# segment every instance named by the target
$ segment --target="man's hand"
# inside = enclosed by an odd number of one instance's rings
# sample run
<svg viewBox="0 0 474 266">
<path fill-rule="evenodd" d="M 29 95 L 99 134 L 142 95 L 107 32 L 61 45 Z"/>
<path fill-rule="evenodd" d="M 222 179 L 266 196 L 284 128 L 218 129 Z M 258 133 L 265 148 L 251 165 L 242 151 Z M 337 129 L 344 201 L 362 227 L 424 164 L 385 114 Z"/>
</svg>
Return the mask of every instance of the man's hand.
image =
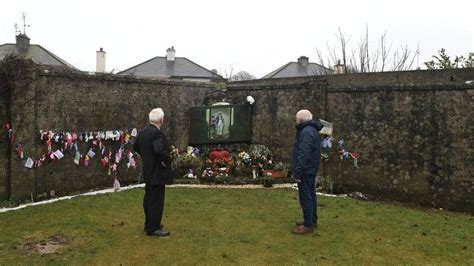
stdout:
<svg viewBox="0 0 474 266">
<path fill-rule="evenodd" d="M 301 182 L 301 178 L 299 177 L 295 177 L 297 176 L 292 175 L 292 179 L 296 180 L 295 181 L 295 182 L 300 183 Z"/>
</svg>

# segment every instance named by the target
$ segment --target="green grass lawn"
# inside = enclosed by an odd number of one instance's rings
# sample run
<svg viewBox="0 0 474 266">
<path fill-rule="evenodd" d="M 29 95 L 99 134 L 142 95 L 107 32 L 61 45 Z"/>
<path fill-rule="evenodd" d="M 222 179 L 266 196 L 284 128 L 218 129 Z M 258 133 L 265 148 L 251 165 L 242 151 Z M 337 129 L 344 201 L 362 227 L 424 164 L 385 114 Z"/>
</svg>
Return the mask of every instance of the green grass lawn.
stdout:
<svg viewBox="0 0 474 266">
<path fill-rule="evenodd" d="M 292 222 L 301 217 L 296 191 L 287 189 L 211 189 L 168 188 L 166 192 L 165 216 L 163 222 L 172 235 L 167 238 L 148 237 L 143 232 L 143 216 L 141 208 L 143 189 L 135 189 L 119 193 L 82 197 L 0 214 L 0 264 L 48 264 L 52 263 L 97 264 L 224 264 L 228 263 L 249 264 L 432 264 L 474 265 L 474 221 L 472 216 L 432 210 L 418 210 L 383 203 L 358 201 L 351 199 L 319 197 L 319 227 L 314 234 L 305 236 L 291 235 Z M 35 245 L 52 240 L 61 243 L 61 247 L 54 253 L 40 255 L 36 250 Z"/>
</svg>

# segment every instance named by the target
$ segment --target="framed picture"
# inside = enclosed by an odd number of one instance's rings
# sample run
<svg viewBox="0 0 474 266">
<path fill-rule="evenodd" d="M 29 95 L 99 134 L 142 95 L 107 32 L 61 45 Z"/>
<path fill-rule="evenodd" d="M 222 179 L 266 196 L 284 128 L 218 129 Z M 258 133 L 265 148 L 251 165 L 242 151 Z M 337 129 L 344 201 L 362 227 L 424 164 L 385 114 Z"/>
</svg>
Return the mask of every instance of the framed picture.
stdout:
<svg viewBox="0 0 474 266">
<path fill-rule="evenodd" d="M 202 107 L 194 107 L 190 108 L 190 134 L 189 138 L 192 145 L 214 143 L 239 142 L 247 142 L 251 140 L 251 121 L 250 105 L 244 104 L 240 105 L 221 105 Z"/>
<path fill-rule="evenodd" d="M 209 126 L 208 134 L 209 139 L 214 140 L 225 140 L 230 138 L 230 126 L 233 125 L 233 108 L 221 107 L 223 108 L 213 108 L 206 111 L 206 115 Z"/>
</svg>

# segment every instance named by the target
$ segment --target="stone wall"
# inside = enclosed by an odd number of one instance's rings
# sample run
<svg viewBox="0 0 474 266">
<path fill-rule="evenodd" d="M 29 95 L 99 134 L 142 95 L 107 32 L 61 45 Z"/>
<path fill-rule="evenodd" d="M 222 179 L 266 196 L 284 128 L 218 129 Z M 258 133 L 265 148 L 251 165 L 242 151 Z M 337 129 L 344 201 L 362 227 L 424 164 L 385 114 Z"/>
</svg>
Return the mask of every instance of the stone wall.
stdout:
<svg viewBox="0 0 474 266">
<path fill-rule="evenodd" d="M 3 101 L 0 101 L 0 114 L 2 114 L 0 117 L 0 121 L 2 128 L 2 133 L 0 136 L 0 202 L 3 200 L 8 198 L 9 194 L 9 177 L 8 179 L 9 173 L 9 164 L 8 143 L 8 139 L 6 135 L 3 131 L 3 127 L 7 122 L 5 113 L 6 109 Z M 3 100 L 2 97 L 0 97 Z"/>
<path fill-rule="evenodd" d="M 304 79 L 300 78 L 240 82 L 230 84 L 230 91 L 240 97 L 251 95 L 256 99 L 253 120 L 253 142 L 268 145 L 281 159 L 290 160 L 294 134 L 294 114 L 301 108 L 308 108 L 318 117 L 334 123 L 334 136 L 345 140 L 345 150 L 361 152 L 361 157 L 358 161 L 358 167 L 354 167 L 351 161 L 341 161 L 338 157 L 337 150 L 333 149 L 329 161 L 322 164 L 321 175 L 334 181 L 342 192 L 358 191 L 380 197 L 470 212 L 474 212 L 474 190 L 473 143 L 474 127 L 473 110 L 474 84 L 468 82 L 474 79 L 474 69 L 461 69 L 459 70 L 398 72 L 340 75 Z"/>
<path fill-rule="evenodd" d="M 472 210 L 474 201 L 473 192 L 472 137 L 474 130 L 472 114 L 473 89 L 463 84 L 448 86 L 426 85 L 427 86 L 400 87 L 360 89 L 356 91 L 345 89 L 332 90 L 328 95 L 328 114 L 327 119 L 335 123 L 335 133 L 347 141 L 349 150 L 358 150 L 362 155 L 360 162 L 361 168 L 345 167 L 340 174 L 335 166 L 326 174 L 339 175 L 346 189 L 362 191 L 373 195 L 454 209 Z"/>
<path fill-rule="evenodd" d="M 39 130 L 46 130 L 76 132 L 91 132 L 111 130 L 120 130 L 136 128 L 140 129 L 148 124 L 148 112 L 155 107 L 162 107 L 165 111 L 165 125 L 163 129 L 171 142 L 180 147 L 186 147 L 188 140 L 189 112 L 187 107 L 201 105 L 206 92 L 212 89 L 213 85 L 199 83 L 142 79 L 105 74 L 93 75 L 47 70 L 46 72 L 40 69 L 33 73 L 33 79 L 27 83 L 23 97 L 16 98 L 12 108 L 12 120 L 17 136 L 17 141 L 23 145 L 26 155 L 38 159 L 47 149 L 47 145 L 39 140 Z M 36 169 L 28 169 L 24 167 L 24 162 L 13 155 L 11 175 L 11 199 L 29 199 L 32 194 L 35 198 L 53 195 L 59 196 L 92 189 L 111 186 L 113 179 L 101 165 L 99 156 L 94 157 L 89 167 L 77 166 L 73 163 L 74 152 L 69 151 L 61 161 L 48 163 Z M 129 170 L 123 165 L 119 168 L 120 176 L 125 183 L 136 182 L 141 169 Z M 87 147 L 79 145 L 83 151 Z"/>
<path fill-rule="evenodd" d="M 349 162 L 339 160 L 336 150 L 321 169 L 321 175 L 332 178 L 339 184 L 341 192 L 358 191 L 381 197 L 464 211 L 474 212 L 473 183 L 473 117 L 473 84 L 465 81 L 474 80 L 474 69 L 461 69 L 457 70 L 396 72 L 340 75 L 306 78 L 275 79 L 228 83 L 227 96 L 241 103 L 248 94 L 257 99 L 252 109 L 252 142 L 265 144 L 281 159 L 289 162 L 294 136 L 294 114 L 301 108 L 308 108 L 318 117 L 334 123 L 334 136 L 345 139 L 347 150 L 360 152 L 359 167 L 355 167 Z M 101 131 L 119 129 L 142 128 L 147 122 L 147 115 L 150 109 L 157 106 L 164 108 L 166 114 L 164 130 L 172 142 L 182 149 L 188 144 L 189 107 L 202 105 L 208 92 L 215 91 L 212 84 L 143 79 L 103 74 L 92 75 L 39 69 L 33 72 L 18 85 L 24 92 L 16 98 L 12 110 L 12 120 L 18 138 L 30 155 L 39 156 L 46 147 L 39 140 L 38 133 L 41 128 L 62 131 Z M 56 196 L 111 185 L 111 179 L 99 165 L 98 158 L 87 168 L 74 166 L 71 152 L 61 162 L 30 170 L 26 169 L 18 159 L 13 159 L 9 175 L 12 199 L 23 199 L 55 191 Z M 135 180 L 139 170 L 131 171 L 120 169 L 125 180 Z M 7 162 L 2 152 L 0 162 Z"/>
</svg>

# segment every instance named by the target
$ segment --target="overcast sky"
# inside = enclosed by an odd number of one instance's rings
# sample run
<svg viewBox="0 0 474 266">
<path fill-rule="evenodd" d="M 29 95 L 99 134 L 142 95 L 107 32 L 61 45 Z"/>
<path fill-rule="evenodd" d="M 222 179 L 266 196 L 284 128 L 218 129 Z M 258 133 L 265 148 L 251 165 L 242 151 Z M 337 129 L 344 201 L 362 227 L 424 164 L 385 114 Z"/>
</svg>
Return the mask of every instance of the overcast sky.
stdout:
<svg viewBox="0 0 474 266">
<path fill-rule="evenodd" d="M 26 31 L 32 43 L 41 45 L 81 70 L 94 71 L 96 51 L 102 46 L 107 52 L 107 71 L 114 69 L 123 70 L 156 56 L 165 56 L 167 47 L 174 46 L 178 57 L 185 57 L 209 69 L 228 70 L 232 67 L 234 71 L 245 70 L 260 77 L 291 61 L 296 61 L 299 56 L 306 55 L 312 61 L 316 61 L 316 47 L 326 52 L 327 42 L 334 46 L 337 41 L 335 35 L 339 27 L 351 37 L 349 45 L 358 43 L 368 24 L 371 45 L 376 46 L 379 37 L 386 31 L 388 39 L 396 46 L 406 45 L 414 51 L 419 43 L 419 58 L 420 66 L 441 48 L 445 48 L 450 55 L 466 55 L 474 50 L 474 0 L 431 1 L 403 0 L 392 1 L 344 0 L 335 1 L 297 0 L 285 1 L 273 0 L 269 1 L 245 0 L 231 1 L 219 0 L 118 1 L 89 1 L 16 0 L 12 1 L 2 1 L 0 11 L 0 44 L 15 42 L 14 23 L 22 24 L 21 13 L 26 11 L 27 23 L 31 25 Z"/>
</svg>

